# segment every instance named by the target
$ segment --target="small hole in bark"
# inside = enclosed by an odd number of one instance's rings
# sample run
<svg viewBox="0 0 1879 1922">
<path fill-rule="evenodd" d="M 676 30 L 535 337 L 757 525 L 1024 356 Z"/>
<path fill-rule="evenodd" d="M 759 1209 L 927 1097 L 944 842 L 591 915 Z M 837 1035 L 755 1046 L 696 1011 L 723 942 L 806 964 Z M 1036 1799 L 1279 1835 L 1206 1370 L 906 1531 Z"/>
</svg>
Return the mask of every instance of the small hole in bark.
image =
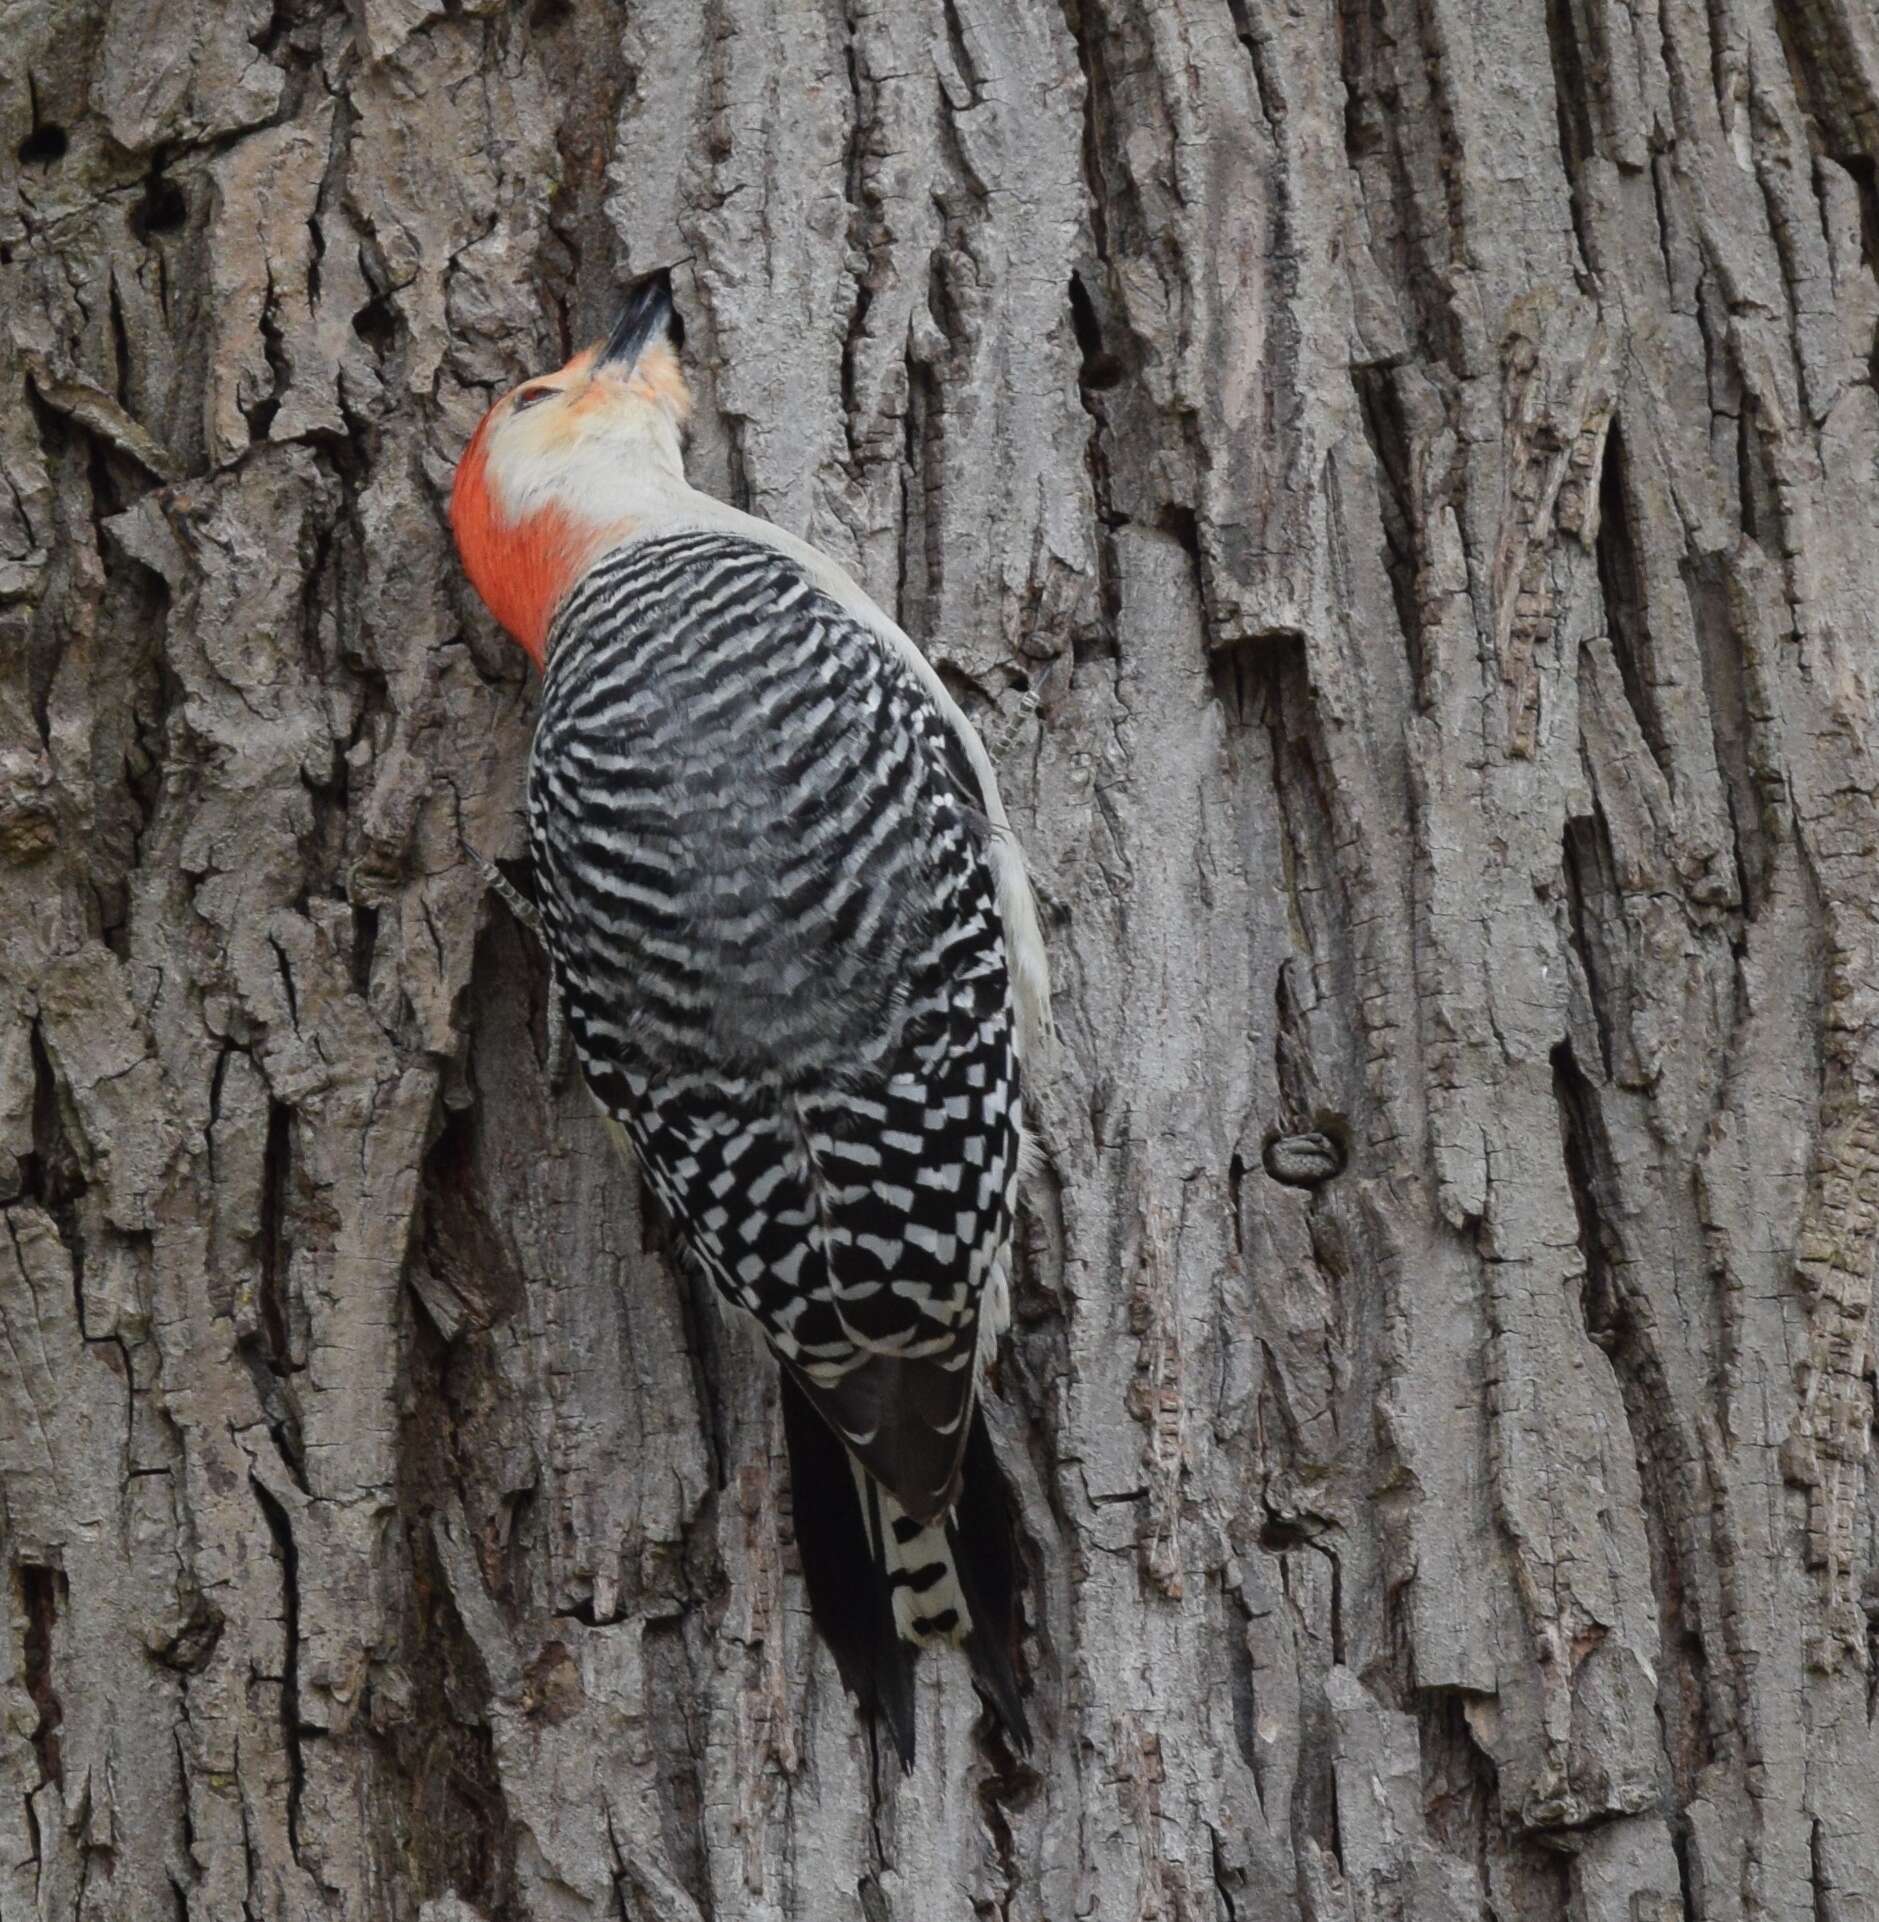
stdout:
<svg viewBox="0 0 1879 1922">
<path fill-rule="evenodd" d="M 354 315 L 352 325 L 354 333 L 380 357 L 387 355 L 396 343 L 397 321 L 386 297 L 378 294 Z"/>
<path fill-rule="evenodd" d="M 1119 641 L 1113 629 L 1105 628 L 1080 628 L 1072 632 L 1072 662 L 1079 666 L 1092 661 L 1118 658 L 1120 654 Z"/>
<path fill-rule="evenodd" d="M 1177 541 L 1190 558 L 1198 560 L 1200 553 L 1200 541 L 1197 516 L 1193 508 L 1183 503 L 1168 503 L 1163 507 L 1155 523 L 1157 530 L 1169 535 Z"/>
<path fill-rule="evenodd" d="M 1080 380 L 1084 388 L 1099 391 L 1114 387 L 1125 378 L 1127 370 L 1120 357 L 1106 349 L 1100 324 L 1094 306 L 1080 274 L 1073 272 L 1069 284 L 1069 303 L 1073 329 L 1082 357 Z"/>
<path fill-rule="evenodd" d="M 1259 723 L 1271 726 L 1281 703 L 1276 677 L 1296 666 L 1302 674 L 1303 635 L 1291 630 L 1271 630 L 1217 643 L 1207 650 L 1213 695 L 1220 704 L 1229 729 L 1240 729 Z M 1167 509 L 1158 525 L 1182 543 L 1189 556 L 1198 560 L 1199 536 L 1191 510 Z"/>
<path fill-rule="evenodd" d="M 1274 1132 L 1268 1136 L 1261 1156 L 1267 1176 L 1281 1185 L 1299 1188 L 1314 1188 L 1337 1177 L 1347 1164 L 1349 1153 L 1348 1133 L 1340 1117 L 1318 1116 L 1310 1129 L 1284 1134 Z"/>
<path fill-rule="evenodd" d="M 22 165 L 48 166 L 64 158 L 69 149 L 69 138 L 64 128 L 50 123 L 36 127 L 20 144 L 17 150 L 18 159 Z"/>
<path fill-rule="evenodd" d="M 1261 1547 L 1269 1552 L 1282 1553 L 1299 1549 L 1308 1545 L 1312 1538 L 1312 1532 L 1296 1521 L 1270 1515 L 1261 1528 L 1258 1539 Z"/>
<path fill-rule="evenodd" d="M 1867 154 L 1842 154 L 1835 157 L 1855 183 L 1860 205 L 1862 260 L 1869 270 L 1879 269 L 1879 164 Z"/>
<path fill-rule="evenodd" d="M 368 997 L 379 928 L 379 911 L 369 905 L 354 903 L 352 907 L 353 939 L 351 962 L 351 975 L 354 992 L 363 999 Z"/>
<path fill-rule="evenodd" d="M 153 235 L 180 230 L 186 225 L 189 211 L 186 197 L 175 183 L 156 170 L 149 177 L 144 194 L 132 209 L 129 219 L 132 232 L 140 241 L 147 242 Z"/>
</svg>

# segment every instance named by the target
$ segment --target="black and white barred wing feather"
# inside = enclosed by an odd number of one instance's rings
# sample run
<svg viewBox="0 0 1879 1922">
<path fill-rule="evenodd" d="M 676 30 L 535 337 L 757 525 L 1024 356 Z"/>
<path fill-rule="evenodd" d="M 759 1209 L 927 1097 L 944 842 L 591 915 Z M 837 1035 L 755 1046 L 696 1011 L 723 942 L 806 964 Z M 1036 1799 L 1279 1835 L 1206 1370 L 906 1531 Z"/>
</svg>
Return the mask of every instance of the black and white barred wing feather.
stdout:
<svg viewBox="0 0 1879 1922">
<path fill-rule="evenodd" d="M 997 1477 L 975 1404 L 982 1326 L 1002 1327 L 1020 1141 L 1020 1098 L 1011 973 L 983 798 L 957 735 L 907 664 L 773 547 L 711 531 L 651 539 L 611 554 L 580 584 L 557 620 L 530 782 L 531 837 L 545 924 L 587 1081 L 626 1136 L 688 1250 L 727 1301 L 752 1314 L 784 1368 L 799 1532 L 816 1612 L 852 1686 L 888 1711 L 905 1753 L 911 1746 L 909 1683 L 893 1638 L 965 1637 L 1009 1726 L 1023 1728 L 1008 1656 L 1011 1568 L 1007 1528 L 961 1476 Z M 845 1591 L 865 1575 L 867 1620 L 831 1627 L 829 1616 L 863 1605 Z M 848 1453 L 827 1454 L 804 1409 L 811 1407 Z M 859 1527 L 843 1531 L 826 1513 L 851 1502 Z M 829 1487 L 830 1458 L 861 1468 Z M 965 1539 L 968 1513 L 999 1539 Z"/>
</svg>

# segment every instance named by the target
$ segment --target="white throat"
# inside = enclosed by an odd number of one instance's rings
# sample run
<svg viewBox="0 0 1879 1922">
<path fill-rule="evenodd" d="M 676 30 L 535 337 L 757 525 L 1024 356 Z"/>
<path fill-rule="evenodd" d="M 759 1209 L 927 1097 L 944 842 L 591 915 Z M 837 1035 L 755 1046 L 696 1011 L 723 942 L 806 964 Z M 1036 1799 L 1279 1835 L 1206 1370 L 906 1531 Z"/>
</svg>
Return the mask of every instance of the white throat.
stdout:
<svg viewBox="0 0 1879 1922">
<path fill-rule="evenodd" d="M 544 433 L 530 414 L 509 421 L 490 449 L 488 480 L 497 511 L 510 522 L 527 519 L 546 508 L 556 508 L 577 522 L 606 526 L 627 518 L 644 518 L 688 492 L 678 429 L 661 408 L 635 410 L 637 417 L 605 421 L 572 435 Z"/>
</svg>

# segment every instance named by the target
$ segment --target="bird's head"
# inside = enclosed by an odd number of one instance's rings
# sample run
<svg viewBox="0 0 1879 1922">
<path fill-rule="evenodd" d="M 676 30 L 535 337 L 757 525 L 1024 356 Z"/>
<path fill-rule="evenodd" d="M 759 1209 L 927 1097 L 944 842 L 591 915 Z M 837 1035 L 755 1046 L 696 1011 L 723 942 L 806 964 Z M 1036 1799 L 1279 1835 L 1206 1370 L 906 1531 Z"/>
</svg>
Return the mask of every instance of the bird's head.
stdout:
<svg viewBox="0 0 1879 1922">
<path fill-rule="evenodd" d="M 639 516 L 661 488 L 683 481 L 681 434 L 690 411 L 690 394 L 677 358 L 684 334 L 664 271 L 636 282 L 613 334 L 551 373 L 526 381 L 499 399 L 482 420 L 458 464 L 449 512 L 463 566 L 487 607 L 540 666 L 553 613 L 568 590 L 598 555 L 632 534 Z"/>
</svg>

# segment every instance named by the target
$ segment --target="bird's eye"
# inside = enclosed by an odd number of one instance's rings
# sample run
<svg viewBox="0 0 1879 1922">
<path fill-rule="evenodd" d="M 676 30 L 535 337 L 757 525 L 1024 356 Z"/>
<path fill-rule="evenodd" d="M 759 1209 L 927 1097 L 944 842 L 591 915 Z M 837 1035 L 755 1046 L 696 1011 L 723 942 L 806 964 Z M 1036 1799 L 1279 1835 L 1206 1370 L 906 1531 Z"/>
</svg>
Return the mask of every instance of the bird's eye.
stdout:
<svg viewBox="0 0 1879 1922">
<path fill-rule="evenodd" d="M 548 386 L 538 386 L 520 389 L 517 393 L 513 405 L 513 411 L 521 412 L 549 398 L 556 390 Z"/>
</svg>

